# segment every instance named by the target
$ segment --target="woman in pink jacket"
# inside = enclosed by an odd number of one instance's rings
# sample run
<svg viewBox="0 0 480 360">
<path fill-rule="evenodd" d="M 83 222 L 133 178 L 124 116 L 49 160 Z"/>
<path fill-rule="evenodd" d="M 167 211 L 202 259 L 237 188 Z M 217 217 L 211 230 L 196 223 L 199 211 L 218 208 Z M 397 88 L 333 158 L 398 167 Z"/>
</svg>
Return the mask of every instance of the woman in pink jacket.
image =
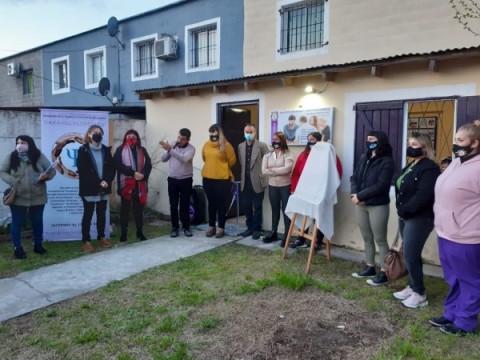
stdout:
<svg viewBox="0 0 480 360">
<path fill-rule="evenodd" d="M 467 124 L 459 128 L 456 134 L 453 148 L 456 158 L 437 180 L 435 188 L 435 202 L 434 206 L 435 220 L 435 226 L 438 236 L 439 254 L 445 280 L 451 288 L 444 304 L 444 312 L 442 316 L 428 320 L 431 324 L 438 327 L 445 333 L 461 335 L 474 332 L 477 326 L 480 309 L 480 143 L 480 119 L 473 123 Z"/>
</svg>

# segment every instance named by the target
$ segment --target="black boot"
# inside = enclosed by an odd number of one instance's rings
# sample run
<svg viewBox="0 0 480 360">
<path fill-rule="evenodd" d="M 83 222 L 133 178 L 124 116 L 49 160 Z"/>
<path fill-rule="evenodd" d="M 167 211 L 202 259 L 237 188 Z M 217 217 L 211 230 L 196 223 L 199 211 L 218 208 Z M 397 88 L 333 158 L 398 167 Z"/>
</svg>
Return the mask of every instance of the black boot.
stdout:
<svg viewBox="0 0 480 360">
<path fill-rule="evenodd" d="M 33 249 L 34 253 L 36 253 L 42 255 L 46 253 L 48 251 L 44 248 L 43 248 L 42 244 L 35 244 L 34 247 L 34 251 Z"/>
<path fill-rule="evenodd" d="M 27 255 L 24 250 L 22 246 L 19 246 L 14 248 L 14 255 L 16 259 L 24 259 L 28 256 Z"/>
<path fill-rule="evenodd" d="M 271 243 L 278 240 L 277 232 L 275 231 L 273 231 L 264 237 L 262 241 L 265 243 Z"/>
<path fill-rule="evenodd" d="M 127 230 L 123 230 L 122 229 L 121 234 L 119 241 L 122 242 L 126 242 L 127 240 Z"/>
<path fill-rule="evenodd" d="M 137 236 L 138 240 L 143 241 L 147 240 L 147 239 L 143 233 L 143 231 L 141 230 L 137 230 Z"/>
</svg>

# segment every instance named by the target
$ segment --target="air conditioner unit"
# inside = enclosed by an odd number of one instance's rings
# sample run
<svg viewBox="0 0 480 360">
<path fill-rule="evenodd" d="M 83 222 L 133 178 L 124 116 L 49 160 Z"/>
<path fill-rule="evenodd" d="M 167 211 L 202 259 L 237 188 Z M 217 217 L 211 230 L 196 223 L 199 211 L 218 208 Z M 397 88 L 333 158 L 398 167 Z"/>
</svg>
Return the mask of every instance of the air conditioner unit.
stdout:
<svg viewBox="0 0 480 360">
<path fill-rule="evenodd" d="M 155 57 L 163 60 L 176 59 L 177 57 L 177 43 L 175 39 L 171 37 L 164 37 L 154 42 L 155 53 Z"/>
<path fill-rule="evenodd" d="M 10 76 L 20 76 L 20 64 L 18 63 L 8 63 L 7 66 L 7 74 Z"/>
</svg>

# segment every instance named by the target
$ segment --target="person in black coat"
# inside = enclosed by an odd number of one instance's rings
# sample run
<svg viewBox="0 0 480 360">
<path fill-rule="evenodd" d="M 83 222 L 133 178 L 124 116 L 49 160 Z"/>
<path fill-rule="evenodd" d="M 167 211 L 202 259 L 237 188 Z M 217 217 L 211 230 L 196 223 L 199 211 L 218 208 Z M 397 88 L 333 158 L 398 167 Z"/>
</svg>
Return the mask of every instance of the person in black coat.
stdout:
<svg viewBox="0 0 480 360">
<path fill-rule="evenodd" d="M 148 183 L 148 179 L 152 169 L 151 159 L 146 150 L 141 144 L 140 136 L 136 130 L 130 129 L 125 133 L 122 145 L 117 148 L 113 157 L 116 170 L 117 170 L 117 192 L 121 198 L 120 222 L 121 228 L 120 242 L 126 242 L 130 209 L 133 209 L 133 211 L 136 227 L 136 234 L 138 239 L 142 241 L 147 239 L 143 232 L 143 217 L 144 207 L 147 201 Z"/>
<path fill-rule="evenodd" d="M 90 227 L 94 212 L 96 211 L 97 223 L 97 238 L 99 247 L 109 248 L 113 245 L 105 239 L 106 215 L 107 203 L 111 189 L 112 182 L 115 177 L 115 170 L 111 153 L 111 148 L 102 144 L 102 140 L 104 133 L 103 129 L 98 125 L 92 125 L 88 129 L 84 139 L 86 143 L 79 148 L 77 163 L 79 178 L 79 195 L 81 196 L 84 207 L 82 222 L 82 249 L 87 252 L 93 252 L 94 249 L 90 241 Z"/>
<path fill-rule="evenodd" d="M 403 242 L 403 250 L 405 263 L 409 273 L 408 285 L 404 290 L 393 293 L 394 297 L 401 300 L 404 305 L 410 308 L 415 308 L 428 305 L 423 278 L 422 252 L 425 243 L 434 226 L 434 214 L 433 210 L 434 200 L 434 189 L 436 181 L 441 172 L 435 161 L 435 154 L 430 137 L 425 134 L 413 134 L 408 141 L 407 156 L 413 160 L 404 168 L 395 183 L 397 212 L 399 217 L 399 229 Z"/>
<path fill-rule="evenodd" d="M 364 240 L 367 266 L 360 271 L 353 273 L 353 277 L 361 278 L 377 276 L 373 279 L 369 279 L 368 284 L 379 285 L 388 281 L 383 269 L 377 274 L 375 267 L 375 244 L 379 247 L 379 257 L 383 260 L 389 249 L 387 238 L 387 229 L 389 214 L 389 206 L 390 200 L 389 193 L 394 170 L 394 162 L 392 156 L 392 148 L 385 133 L 375 130 L 368 133 L 367 140 L 367 153 L 362 155 L 351 178 L 351 200 L 355 207 L 357 222 L 361 233 Z"/>
</svg>

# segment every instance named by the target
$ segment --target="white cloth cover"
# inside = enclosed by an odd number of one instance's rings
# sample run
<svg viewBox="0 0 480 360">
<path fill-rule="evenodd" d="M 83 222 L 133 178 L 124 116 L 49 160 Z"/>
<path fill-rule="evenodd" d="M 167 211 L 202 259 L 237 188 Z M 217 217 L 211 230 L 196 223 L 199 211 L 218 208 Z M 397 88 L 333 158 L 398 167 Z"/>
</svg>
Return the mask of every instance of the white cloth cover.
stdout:
<svg viewBox="0 0 480 360">
<path fill-rule="evenodd" d="M 315 218 L 317 227 L 320 229 L 327 239 L 331 239 L 334 233 L 334 206 L 337 202 L 337 196 L 336 192 L 340 184 L 340 180 L 336 164 L 336 154 L 334 148 L 331 144 L 324 142 L 318 142 L 312 149 L 303 170 L 294 194 L 291 195 L 287 204 L 285 212 L 291 219 L 296 212 L 297 215 L 295 224 L 299 229 L 303 221 L 303 216 L 308 216 L 307 225 L 310 226 Z"/>
</svg>

